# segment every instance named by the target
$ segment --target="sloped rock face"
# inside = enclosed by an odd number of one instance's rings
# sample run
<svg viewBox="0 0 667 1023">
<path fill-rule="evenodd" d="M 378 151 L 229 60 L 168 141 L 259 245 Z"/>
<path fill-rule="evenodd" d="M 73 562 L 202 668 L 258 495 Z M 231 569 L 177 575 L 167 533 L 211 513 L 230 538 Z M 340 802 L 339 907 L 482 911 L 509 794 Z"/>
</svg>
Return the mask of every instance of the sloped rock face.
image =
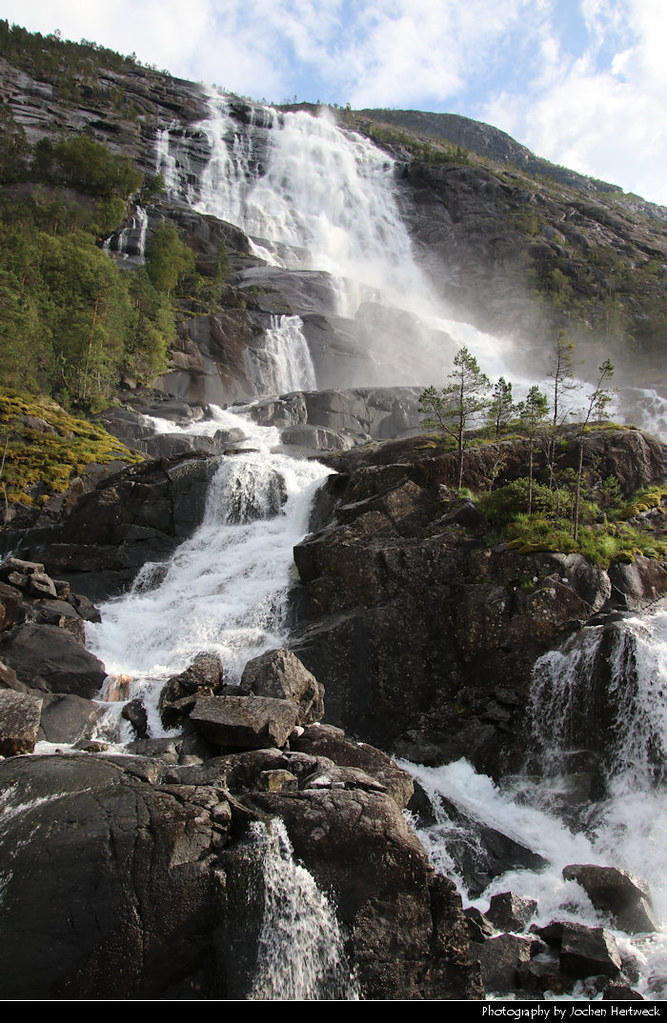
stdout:
<svg viewBox="0 0 667 1023">
<path fill-rule="evenodd" d="M 102 600 L 126 590 L 146 561 L 165 561 L 179 543 L 192 533 L 203 519 L 208 484 L 219 463 L 213 459 L 187 458 L 149 461 L 103 479 L 96 489 L 83 494 L 63 516 L 60 523 L 29 531 L 22 539 L 21 552 L 40 558 L 48 571 L 72 582 L 75 589 L 94 600 Z"/>
<path fill-rule="evenodd" d="M 407 828 L 398 806 L 371 777 L 309 788 L 317 758 L 294 753 L 311 764 L 294 792 L 264 792 L 267 775 L 299 766 L 277 750 L 227 756 L 198 766 L 171 767 L 145 758 L 76 756 L 13 758 L 0 763 L 6 825 L 0 838 L 4 899 L 0 931 L 7 949 L 0 966 L 1 990 L 9 998 L 251 998 L 258 970 L 260 933 L 265 912 L 260 851 L 248 830 L 251 822 L 283 818 L 298 856 L 333 899 L 343 931 L 345 955 L 361 997 L 406 998 L 482 997 L 478 965 L 472 961 L 458 896 L 450 883 L 431 874 L 423 849 Z"/>
<path fill-rule="evenodd" d="M 330 460 L 349 474 L 328 479 L 321 501 L 325 526 L 295 547 L 295 559 L 307 599 L 301 602 L 302 624 L 291 641 L 297 655 L 327 687 L 327 719 L 380 746 L 422 763 L 441 763 L 466 757 L 485 773 L 495 773 L 508 756 L 519 757 L 521 727 L 534 660 L 603 610 L 627 606 L 614 575 L 592 565 L 581 556 L 543 553 L 527 554 L 488 546 L 488 524 L 478 510 L 438 489 L 454 482 L 455 456 L 435 454 L 420 439 L 344 453 Z M 628 489 L 641 477 L 643 485 L 664 477 L 664 448 L 649 438 L 612 434 L 603 449 Z M 667 591 L 667 570 L 656 560 L 639 559 L 630 566 L 637 577 L 632 590 L 636 604 L 652 602 Z M 492 451 L 466 452 L 468 475 L 482 478 Z M 508 476 L 524 456 L 520 445 L 506 445 Z M 637 443 L 649 454 L 639 469 L 632 469 Z"/>
</svg>

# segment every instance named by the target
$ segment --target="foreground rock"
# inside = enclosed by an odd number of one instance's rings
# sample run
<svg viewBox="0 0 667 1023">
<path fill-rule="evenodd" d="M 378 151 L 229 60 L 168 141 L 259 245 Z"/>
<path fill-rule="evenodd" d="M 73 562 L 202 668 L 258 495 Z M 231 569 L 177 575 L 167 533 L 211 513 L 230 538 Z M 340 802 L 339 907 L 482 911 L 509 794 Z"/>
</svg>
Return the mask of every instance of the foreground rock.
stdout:
<svg viewBox="0 0 667 1023">
<path fill-rule="evenodd" d="M 655 932 L 659 929 L 653 908 L 648 884 L 641 878 L 629 872 L 610 867 L 603 867 L 595 865 L 572 864 L 563 868 L 563 879 L 574 880 L 584 888 L 595 908 L 609 914 L 617 927 L 629 933 Z"/>
<path fill-rule="evenodd" d="M 361 788 L 309 788 L 306 772 L 293 792 L 263 792 L 259 779 L 280 766 L 279 751 L 260 753 L 256 766 L 236 771 L 234 754 L 199 765 L 169 767 L 154 759 L 77 756 L 14 758 L 0 763 L 0 778 L 10 814 L 0 841 L 0 860 L 6 881 L 0 932 L 5 950 L 0 966 L 0 985 L 7 998 L 249 998 L 265 980 L 259 933 L 273 922 L 266 917 L 263 876 L 267 831 L 271 818 L 282 817 L 297 855 L 334 902 L 344 939 L 336 976 L 320 978 L 308 997 L 343 996 L 354 973 L 361 997 L 406 998 L 481 997 L 478 967 L 472 962 L 458 896 L 449 882 L 432 874 L 423 851 L 390 796 Z M 290 956 L 275 968 L 289 972 Z M 297 904 L 288 911 L 303 914 L 308 908 Z"/>
</svg>

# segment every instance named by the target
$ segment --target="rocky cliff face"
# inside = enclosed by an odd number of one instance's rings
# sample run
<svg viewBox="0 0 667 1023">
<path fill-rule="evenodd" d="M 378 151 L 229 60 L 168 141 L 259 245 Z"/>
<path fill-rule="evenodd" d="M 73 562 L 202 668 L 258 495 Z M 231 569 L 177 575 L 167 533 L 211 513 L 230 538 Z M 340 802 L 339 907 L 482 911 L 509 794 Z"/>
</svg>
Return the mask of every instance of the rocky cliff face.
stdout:
<svg viewBox="0 0 667 1023">
<path fill-rule="evenodd" d="M 356 115 L 337 114 L 343 124 L 370 134 L 396 157 L 401 209 L 418 262 L 453 315 L 486 329 L 510 335 L 519 346 L 517 368 L 529 357 L 538 376 L 545 367 L 556 328 L 567 327 L 575 339 L 628 363 L 630 379 L 643 386 L 653 383 L 649 368 L 660 349 L 664 309 L 664 269 L 667 259 L 664 210 L 577 179 L 545 179 L 524 149 L 492 128 L 444 116 L 366 111 Z M 226 242 L 232 274 L 222 302 L 186 310 L 166 387 L 187 396 L 224 402 L 263 391 L 256 353 L 273 317 L 298 314 L 302 319 L 321 387 L 339 387 L 354 384 L 426 384 L 438 352 L 453 345 L 442 328 L 424 338 L 424 326 L 407 313 L 397 315 L 368 294 L 364 312 L 342 313 L 328 274 L 268 266 L 241 230 L 192 213 L 192 203 L 202 203 L 201 178 L 211 158 L 210 97 L 204 88 L 137 67 L 97 72 L 95 88 L 79 88 L 87 103 L 64 98 L 53 75 L 36 78 L 4 61 L 0 65 L 0 94 L 11 121 L 30 143 L 81 131 L 126 155 L 148 175 L 168 166 L 174 179 L 168 201 L 153 198 L 148 209 L 148 236 L 164 218 L 175 220 L 195 253 L 199 272 L 210 275 L 219 241 Z M 270 138 L 280 127 L 263 109 L 231 97 L 227 141 L 250 149 L 250 174 L 261 176 L 269 167 Z M 402 379 L 378 366 L 378 328 L 386 346 L 397 345 L 407 352 L 425 346 L 426 356 Z M 452 140 L 470 155 L 449 159 L 442 138 Z M 426 158 L 418 147 L 426 140 L 431 147 Z M 629 344 L 634 347 L 632 360 L 625 360 Z"/>
<path fill-rule="evenodd" d="M 598 190 L 582 196 L 571 179 L 553 186 L 527 178 L 525 154 L 479 128 L 475 135 L 502 167 L 466 158 L 415 157 L 415 137 L 384 139 L 385 151 L 306 117 L 288 123 L 312 148 L 296 164 L 317 168 L 297 197 L 313 201 L 302 216 L 280 173 L 293 158 L 283 116 L 229 96 L 223 102 L 196 86 L 136 67 L 99 70 L 92 84 L 75 75 L 75 94 L 65 97 L 57 76 L 1 62 L 0 81 L 7 124 L 30 143 L 82 131 L 131 158 L 149 176 L 161 169 L 169 190 L 146 204 L 147 237 L 166 219 L 179 227 L 206 282 L 214 280 L 224 244 L 228 273 L 214 300 L 183 295 L 171 366 L 153 393 L 127 386 L 122 405 L 101 416 L 110 431 L 149 457 L 142 465 L 81 474 L 64 497 L 14 520 L 2 543 L 21 557 L 4 560 L 0 574 L 0 721 L 4 956 L 2 990 L 12 997 L 291 997 L 474 998 L 483 996 L 478 955 L 491 988 L 513 987 L 534 946 L 529 939 L 495 941 L 510 957 L 504 972 L 494 958 L 485 920 L 465 921 L 454 885 L 435 871 L 402 814 L 406 806 L 429 819 L 428 800 L 381 749 L 435 766 L 464 757 L 493 776 L 524 761 L 529 680 L 538 657 L 584 627 L 654 603 L 667 589 L 667 571 L 657 557 L 597 569 L 580 555 L 515 551 L 489 541 L 489 523 L 477 504 L 454 494 L 455 457 L 434 439 L 417 438 L 419 388 L 460 342 L 451 318 L 433 315 L 432 296 L 480 328 L 513 326 L 522 370 L 529 350 L 535 367 L 556 326 L 578 322 L 584 335 L 620 317 L 616 340 L 622 349 L 630 320 L 653 325 L 638 341 L 652 357 L 664 286 L 665 238 L 663 211 L 631 207 Z M 100 617 L 90 601 L 125 594 L 145 566 L 141 594 L 159 591 L 174 551 L 203 521 L 208 488 L 216 469 L 255 454 L 243 429 L 217 423 L 208 404 L 258 398 L 248 412 L 254 422 L 277 430 L 271 443 L 303 459 L 316 450 L 335 471 L 316 499 L 310 533 L 294 549 L 299 581 L 291 590 L 289 647 L 250 660 L 237 686 L 226 685 L 223 666 L 206 650 L 168 678 L 159 699 L 129 694 L 127 677 L 107 678 L 105 666 L 84 648 L 86 624 Z M 601 433 L 587 440 L 584 462 L 628 495 L 666 477 L 664 446 L 636 430 Z M 482 861 L 452 841 L 457 865 L 477 894 L 509 865 L 542 870 L 546 858 L 485 826 Z M 528 443 L 514 441 L 467 451 L 466 478 L 474 489 L 524 476 Z M 324 968 L 296 990 L 290 952 L 278 949 L 266 963 L 267 935 L 285 928 L 280 907 L 314 928 L 311 959 Z M 268 479 L 269 501 L 256 499 L 247 476 L 233 485 L 259 535 L 284 515 L 293 468 L 266 472 L 257 457 L 252 468 Z M 610 709 L 596 738 L 576 732 L 588 758 L 581 786 L 603 791 L 602 751 L 618 720 Z M 317 163 L 333 138 L 365 173 L 332 185 L 331 165 Z M 108 245 L 130 269 L 143 259 L 141 234 L 130 220 Z M 390 256 L 388 276 L 350 281 L 345 272 L 379 251 Z M 602 643 L 591 674 L 598 704 L 609 696 L 609 661 Z M 253 194 L 232 225 L 214 199 L 231 182 L 229 200 Z M 334 235 L 316 236 L 323 205 L 341 192 Z M 269 593 L 259 622 L 240 622 L 248 633 L 265 628 L 280 599 Z M 191 622 L 191 593 L 176 597 L 180 621 Z M 65 754 L 27 756 L 41 740 Z M 326 262 L 342 239 L 349 245 L 342 263 Z M 533 286 L 549 299 L 548 312 L 526 292 Z M 498 926 L 515 932 L 521 921 L 495 915 Z M 561 926 L 544 940 L 569 948 Z M 240 567 L 232 580 L 233 596 L 250 573 Z M 570 444 L 563 464 L 576 467 L 578 454 Z M 31 182 L 18 182 L 14 194 L 31 194 Z M 618 975 L 615 952 L 604 968 Z M 131 745 L 113 750 L 121 733 Z"/>
<path fill-rule="evenodd" d="M 295 559 L 307 598 L 298 602 L 299 614 L 311 620 L 298 626 L 292 645 L 312 671 L 327 682 L 329 720 L 413 761 L 439 764 L 466 757 L 484 774 L 520 765 L 526 756 L 524 718 L 535 659 L 587 624 L 620 609 L 651 607 L 667 590 L 667 573 L 662 563 L 639 557 L 630 565 L 616 564 L 605 572 L 577 554 L 523 553 L 489 545 L 490 525 L 478 507 L 448 490 L 456 480 L 456 456 L 435 454 L 420 439 L 355 450 L 331 459 L 341 472 L 328 480 L 322 497 L 325 523 L 295 548 Z M 603 465 L 629 492 L 665 477 L 665 448 L 658 442 L 631 431 L 591 437 L 586 459 Z M 468 452 L 467 474 L 472 486 L 480 485 L 499 454 L 490 446 Z M 521 443 L 506 445 L 503 473 L 520 474 L 528 456 Z"/>
</svg>

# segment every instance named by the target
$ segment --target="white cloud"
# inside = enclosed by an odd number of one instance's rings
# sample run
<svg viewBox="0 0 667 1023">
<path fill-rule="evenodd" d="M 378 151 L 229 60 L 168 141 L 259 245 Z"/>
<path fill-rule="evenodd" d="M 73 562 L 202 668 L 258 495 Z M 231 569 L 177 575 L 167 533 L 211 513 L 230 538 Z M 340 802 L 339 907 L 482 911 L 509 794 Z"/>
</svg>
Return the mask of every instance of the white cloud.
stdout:
<svg viewBox="0 0 667 1023">
<path fill-rule="evenodd" d="M 544 156 L 667 202 L 662 180 L 667 154 L 663 108 L 667 87 L 667 62 L 663 59 L 667 32 L 667 4 L 662 0 L 490 0 L 190 0 L 186 9 L 180 0 L 61 0 L 56 7 L 44 0 L 4 0 L 5 18 L 46 33 L 59 27 L 65 37 L 92 39 L 190 79 L 213 82 L 240 93 L 279 101 L 295 94 L 304 99 L 349 102 L 354 106 L 403 106 L 467 113 L 499 126 Z"/>
<path fill-rule="evenodd" d="M 540 155 L 570 167 L 613 182 L 653 200 L 667 204 L 667 194 L 663 170 L 667 157 L 667 132 L 664 115 L 667 74 L 664 58 L 664 45 L 667 38 L 667 7 L 659 0 L 583 0 L 582 9 L 589 34 L 587 47 L 579 57 L 551 49 L 548 73 L 528 83 L 525 94 L 500 93 L 484 106 L 485 117 L 520 139 Z M 552 25 L 553 40 L 557 29 Z"/>
</svg>

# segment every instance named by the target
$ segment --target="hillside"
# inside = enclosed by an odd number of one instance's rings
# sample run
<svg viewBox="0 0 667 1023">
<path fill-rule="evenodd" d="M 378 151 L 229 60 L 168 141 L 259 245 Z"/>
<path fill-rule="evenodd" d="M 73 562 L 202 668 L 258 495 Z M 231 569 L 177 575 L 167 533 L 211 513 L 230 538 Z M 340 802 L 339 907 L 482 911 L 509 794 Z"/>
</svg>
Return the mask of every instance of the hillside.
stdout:
<svg viewBox="0 0 667 1023">
<path fill-rule="evenodd" d="M 462 118 L 408 111 L 335 111 L 338 122 L 367 135 L 396 158 L 402 211 L 418 261 L 454 315 L 486 330 L 514 335 L 540 367 L 540 348 L 548 350 L 557 329 L 567 327 L 574 342 L 609 354 L 630 373 L 634 383 L 655 385 L 654 363 L 663 353 L 666 330 L 667 216 L 664 209 L 539 160 L 500 131 Z M 216 337 L 193 340 L 193 325 L 180 320 L 177 365 L 213 357 L 228 378 L 239 374 L 239 351 L 245 350 L 257 326 L 238 307 L 254 303 L 246 287 L 243 302 L 229 287 L 224 295 L 209 283 L 216 274 L 216 254 L 223 239 L 231 250 L 230 271 L 247 268 L 247 242 L 184 220 L 183 213 L 154 188 L 157 137 L 171 125 L 195 167 L 206 164 L 208 142 L 198 126 L 207 109 L 207 91 L 92 44 L 81 46 L 34 35 L 0 24 L 1 167 L 5 231 L 12 239 L 11 223 L 27 221 L 59 238 L 76 224 L 89 234 L 75 244 L 93 244 L 136 221 L 137 203 L 149 211 L 148 240 L 162 219 L 176 219 L 181 235 L 195 255 L 200 279 L 189 277 L 171 297 L 190 301 L 186 312 L 213 316 L 220 325 Z M 127 160 L 141 177 L 100 195 L 44 154 L 77 136 L 99 143 L 115 158 Z M 11 294 L 18 279 L 38 335 L 46 315 L 35 294 L 53 285 L 41 274 L 26 274 L 26 262 L 3 264 Z M 53 367 L 45 373 L 43 360 L 27 372 L 32 383 L 58 393 L 64 387 Z M 230 112 L 240 131 L 253 120 L 252 106 L 245 101 L 232 102 Z M 282 291 L 275 312 L 301 312 L 293 294 Z M 17 331 L 12 313 L 4 313 L 5 346 Z M 152 354 L 138 376 L 154 374 L 161 357 Z M 173 344 L 173 328 L 162 325 L 160 344 Z M 122 371 L 122 360 L 116 359 L 114 373 Z M 125 367 L 136 377 L 137 365 Z M 23 367 L 24 353 L 14 360 Z"/>
<path fill-rule="evenodd" d="M 394 1000 L 665 997 L 666 843 L 655 822 L 664 817 L 667 594 L 667 446 L 653 434 L 667 428 L 664 380 L 665 212 L 599 183 L 556 172 L 489 127 L 408 111 L 406 124 L 387 123 L 386 112 L 273 108 L 169 76 L 97 45 L 33 36 L 0 21 L 0 488 L 5 512 L 0 537 L 0 994 L 15 999 Z"/>
</svg>

